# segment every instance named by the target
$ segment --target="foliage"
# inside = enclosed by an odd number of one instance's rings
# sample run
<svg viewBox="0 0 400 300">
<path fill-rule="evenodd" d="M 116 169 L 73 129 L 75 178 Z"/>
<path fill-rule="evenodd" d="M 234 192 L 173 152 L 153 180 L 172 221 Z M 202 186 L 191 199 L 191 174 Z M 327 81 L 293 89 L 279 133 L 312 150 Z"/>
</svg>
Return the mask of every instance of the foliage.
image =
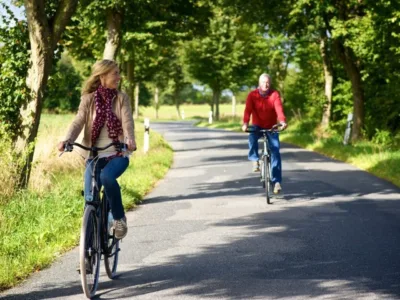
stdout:
<svg viewBox="0 0 400 300">
<path fill-rule="evenodd" d="M 296 46 L 296 53 L 293 59 L 292 66 L 288 68 L 287 74 L 284 85 L 284 107 L 287 114 L 292 116 L 307 115 L 319 119 L 322 113 L 322 109 L 325 97 L 324 96 L 324 82 L 322 70 L 322 64 L 319 52 L 318 45 L 306 42 L 308 43 L 298 43 Z"/>
<path fill-rule="evenodd" d="M 351 84 L 348 80 L 339 79 L 334 89 L 333 101 L 332 118 L 332 122 L 331 126 L 335 129 L 339 129 L 340 132 L 344 132 L 345 126 L 346 128 L 347 117 L 349 113 L 352 113 L 353 106 L 352 103 L 353 103 L 351 89 Z"/>
<path fill-rule="evenodd" d="M 78 9 L 79 13 L 73 20 L 65 35 L 65 44 L 72 55 L 76 58 L 93 60 L 100 59 L 106 39 L 105 30 L 107 9 L 111 9 L 123 13 L 123 20 L 121 52 L 119 58 L 120 62 L 134 61 L 135 82 L 148 81 L 159 69 L 169 51 L 168 47 L 172 47 L 175 41 L 189 38 L 204 31 L 204 27 L 210 14 L 207 2 L 184 0 L 159 2 L 154 0 L 149 1 L 137 0 L 133 3 L 126 1 L 109 0 L 100 2 L 96 1 L 88 3 L 82 2 Z"/>
<path fill-rule="evenodd" d="M 139 101 L 140 105 L 145 106 L 147 106 L 151 105 L 152 96 L 150 92 L 148 87 L 143 83 L 139 83 Z"/>
<path fill-rule="evenodd" d="M 364 119 L 362 130 L 367 138 L 372 138 L 376 133 L 376 129 L 389 131 L 394 134 L 400 130 L 400 106 L 396 104 L 397 96 L 400 92 L 400 61 L 399 57 L 400 53 L 400 25 L 399 20 L 400 2 L 382 0 L 374 1 L 343 1 L 290 0 L 261 2 L 249 0 L 224 0 L 225 4 L 242 13 L 243 18 L 250 24 L 258 23 L 264 26 L 265 32 L 270 38 L 279 35 L 289 38 L 295 45 L 294 51 L 286 53 L 284 57 L 289 54 L 293 55 L 291 62 L 299 71 L 303 75 L 309 78 L 309 84 L 303 80 L 303 76 L 289 78 L 290 84 L 286 83 L 284 91 L 285 105 L 289 106 L 291 111 L 294 107 L 304 109 L 297 100 L 300 95 L 305 103 L 317 103 L 318 111 L 322 112 L 320 104 L 324 98 L 322 81 L 323 77 L 322 60 L 318 52 L 319 41 L 326 38 L 327 52 L 333 66 L 334 84 L 331 123 L 332 128 L 342 127 L 346 121 L 346 114 L 352 111 L 354 107 L 349 107 L 349 99 L 353 101 L 355 94 L 363 96 L 364 102 L 361 107 L 365 112 L 359 117 Z M 346 68 L 345 63 L 340 57 L 337 45 L 342 45 L 351 61 L 357 67 L 361 80 L 358 84 L 353 77 L 353 86 L 350 81 L 352 76 Z M 308 93 L 297 89 L 308 90 L 314 86 L 319 92 Z M 316 112 L 313 118 L 320 118 Z M 273 6 L 273 13 L 269 12 Z"/>
<path fill-rule="evenodd" d="M 64 53 L 61 58 L 57 63 L 57 64 L 49 78 L 46 95 L 43 107 L 49 110 L 58 112 L 67 111 L 77 111 L 80 101 L 80 92 L 82 83 L 82 79 L 75 69 L 70 58 Z"/>
<path fill-rule="evenodd" d="M 371 141 L 376 144 L 379 145 L 385 146 L 389 146 L 391 145 L 393 141 L 391 137 L 391 133 L 390 132 L 386 130 L 382 130 L 376 129 L 376 132 Z"/>
<path fill-rule="evenodd" d="M 11 10 L 3 3 L 0 5 L 5 9 L 6 15 L 0 16 L 1 21 L 0 24 L 0 99 L 1 103 L 0 108 L 0 123 L 7 134 L 14 140 L 22 133 L 23 129 L 22 122 L 22 118 L 20 114 L 20 108 L 26 104 L 29 98 L 29 90 L 26 84 L 26 79 L 29 67 L 29 52 L 27 51 L 30 47 L 27 25 L 26 21 L 18 21 Z"/>
<path fill-rule="evenodd" d="M 223 14 L 222 10 L 216 9 L 215 16 L 211 21 L 209 30 L 207 36 L 204 38 L 195 39 L 185 45 L 185 61 L 188 73 L 194 78 L 216 90 L 220 92 L 225 88 L 229 87 L 230 79 L 234 66 L 241 64 L 241 58 L 245 57 L 240 50 L 234 54 L 235 49 L 240 48 L 240 41 L 236 39 L 237 29 L 237 22 L 230 17 Z"/>
<path fill-rule="evenodd" d="M 214 16 L 210 21 L 210 25 L 206 37 L 194 39 L 184 45 L 185 51 L 183 56 L 187 74 L 192 78 L 201 83 L 210 87 L 213 92 L 213 101 L 216 106 L 216 111 L 215 116 L 218 120 L 219 114 L 219 99 L 221 91 L 229 88 L 236 92 L 240 89 L 241 86 L 255 81 L 255 72 L 261 69 L 265 69 L 267 59 L 261 59 L 266 57 L 264 54 L 266 49 L 263 37 L 257 33 L 257 26 L 244 24 L 237 15 L 228 14 L 229 11 L 217 6 L 214 9 Z"/>
</svg>

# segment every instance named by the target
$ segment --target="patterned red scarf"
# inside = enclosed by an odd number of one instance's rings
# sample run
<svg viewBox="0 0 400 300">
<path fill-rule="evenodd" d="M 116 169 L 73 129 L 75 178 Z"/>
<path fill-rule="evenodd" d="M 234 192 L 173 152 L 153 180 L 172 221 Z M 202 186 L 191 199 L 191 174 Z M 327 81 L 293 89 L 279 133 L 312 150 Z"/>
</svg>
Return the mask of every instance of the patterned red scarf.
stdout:
<svg viewBox="0 0 400 300">
<path fill-rule="evenodd" d="M 112 110 L 112 103 L 113 99 L 117 96 L 117 89 L 112 89 L 106 88 L 100 85 L 94 93 L 95 104 L 96 110 L 96 116 L 92 128 L 92 138 L 91 136 L 92 145 L 94 146 L 96 141 L 100 134 L 100 132 L 105 123 L 107 123 L 108 135 L 114 142 L 118 142 L 118 136 L 123 132 L 121 124 L 117 117 Z"/>
</svg>

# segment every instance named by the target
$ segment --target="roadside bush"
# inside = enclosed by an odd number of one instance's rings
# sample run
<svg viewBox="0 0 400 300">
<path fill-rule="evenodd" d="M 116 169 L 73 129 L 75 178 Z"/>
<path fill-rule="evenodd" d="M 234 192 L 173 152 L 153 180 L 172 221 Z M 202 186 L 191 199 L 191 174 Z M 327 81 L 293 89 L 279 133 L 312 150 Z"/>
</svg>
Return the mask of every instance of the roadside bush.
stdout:
<svg viewBox="0 0 400 300">
<path fill-rule="evenodd" d="M 375 129 L 375 134 L 372 138 L 372 142 L 375 144 L 383 146 L 391 146 L 393 142 L 392 136 L 390 132 L 387 130 L 385 130 Z"/>
</svg>

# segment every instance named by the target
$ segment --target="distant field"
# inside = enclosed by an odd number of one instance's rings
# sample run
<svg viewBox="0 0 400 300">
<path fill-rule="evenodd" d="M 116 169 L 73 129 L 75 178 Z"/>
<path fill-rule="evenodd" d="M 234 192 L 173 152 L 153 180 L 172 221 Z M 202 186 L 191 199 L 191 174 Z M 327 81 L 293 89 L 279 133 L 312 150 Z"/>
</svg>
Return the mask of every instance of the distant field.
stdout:
<svg viewBox="0 0 400 300">
<path fill-rule="evenodd" d="M 196 118 L 194 117 L 208 118 L 210 110 L 210 106 L 205 104 L 201 105 L 189 105 L 185 104 L 180 106 L 181 113 L 184 112 L 184 118 L 187 119 Z M 177 111 L 175 106 L 165 106 L 160 107 L 158 114 L 158 119 L 163 120 L 177 120 L 178 116 Z M 154 107 L 140 107 L 139 112 L 140 116 L 144 118 L 150 118 L 150 120 L 156 120 L 156 113 Z M 232 116 L 232 104 L 220 104 L 220 117 Z M 244 108 L 244 104 L 240 104 L 236 106 L 236 116 L 242 116 Z"/>
</svg>

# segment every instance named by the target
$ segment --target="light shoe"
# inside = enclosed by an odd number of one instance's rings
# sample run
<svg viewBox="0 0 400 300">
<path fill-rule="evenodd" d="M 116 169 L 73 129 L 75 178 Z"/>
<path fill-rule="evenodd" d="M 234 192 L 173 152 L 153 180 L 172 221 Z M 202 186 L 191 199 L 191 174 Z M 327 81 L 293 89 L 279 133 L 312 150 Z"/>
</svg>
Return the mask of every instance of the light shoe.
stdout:
<svg viewBox="0 0 400 300">
<path fill-rule="evenodd" d="M 127 226 L 126 219 L 125 217 L 123 218 L 118 220 L 114 220 L 114 234 L 116 239 L 123 239 L 127 234 L 128 229 Z"/>
<path fill-rule="evenodd" d="M 275 183 L 273 192 L 274 194 L 278 194 L 280 193 L 282 189 L 280 183 L 278 182 L 276 183 Z"/>
<path fill-rule="evenodd" d="M 259 172 L 260 170 L 259 162 L 258 161 L 254 161 L 253 164 L 253 172 Z"/>
</svg>

